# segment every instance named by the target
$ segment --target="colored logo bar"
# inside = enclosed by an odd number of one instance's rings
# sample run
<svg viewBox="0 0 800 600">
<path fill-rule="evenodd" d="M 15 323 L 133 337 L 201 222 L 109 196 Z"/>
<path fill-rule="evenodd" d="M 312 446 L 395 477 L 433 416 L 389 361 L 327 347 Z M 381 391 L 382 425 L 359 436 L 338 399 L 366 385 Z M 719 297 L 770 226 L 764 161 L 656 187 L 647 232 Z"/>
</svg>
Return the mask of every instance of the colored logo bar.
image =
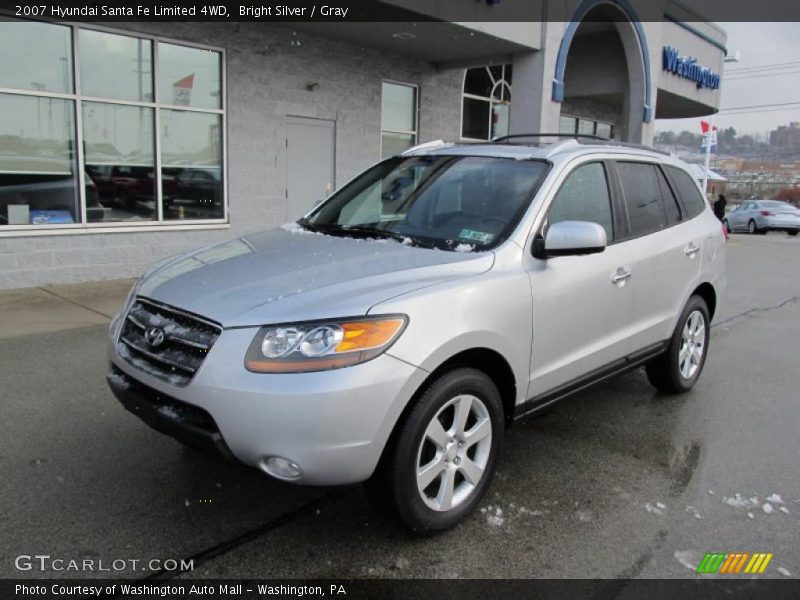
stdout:
<svg viewBox="0 0 800 600">
<path fill-rule="evenodd" d="M 767 566 L 773 557 L 773 553 L 706 553 L 696 572 L 699 574 L 763 574 Z"/>
</svg>

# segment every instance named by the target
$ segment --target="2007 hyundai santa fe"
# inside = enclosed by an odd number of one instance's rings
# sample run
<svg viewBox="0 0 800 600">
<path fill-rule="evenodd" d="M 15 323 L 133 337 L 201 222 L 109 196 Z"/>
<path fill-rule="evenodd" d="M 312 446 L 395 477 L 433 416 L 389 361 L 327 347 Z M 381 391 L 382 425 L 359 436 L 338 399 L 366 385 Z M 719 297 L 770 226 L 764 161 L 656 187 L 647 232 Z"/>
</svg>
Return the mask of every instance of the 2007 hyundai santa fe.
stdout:
<svg viewBox="0 0 800 600">
<path fill-rule="evenodd" d="M 474 509 L 491 480 L 507 425 L 612 374 L 644 365 L 651 384 L 667 393 L 687 392 L 696 382 L 707 358 L 710 327 L 724 284 L 725 241 L 722 229 L 684 163 L 655 150 L 587 139 L 524 140 L 512 138 L 480 145 L 426 144 L 372 166 L 295 223 L 164 260 L 143 274 L 109 329 L 110 383 L 120 402 L 150 425 L 192 447 L 213 449 L 282 480 L 322 486 L 367 481 L 372 497 L 382 499 L 412 530 L 431 532 L 454 526 Z"/>
</svg>

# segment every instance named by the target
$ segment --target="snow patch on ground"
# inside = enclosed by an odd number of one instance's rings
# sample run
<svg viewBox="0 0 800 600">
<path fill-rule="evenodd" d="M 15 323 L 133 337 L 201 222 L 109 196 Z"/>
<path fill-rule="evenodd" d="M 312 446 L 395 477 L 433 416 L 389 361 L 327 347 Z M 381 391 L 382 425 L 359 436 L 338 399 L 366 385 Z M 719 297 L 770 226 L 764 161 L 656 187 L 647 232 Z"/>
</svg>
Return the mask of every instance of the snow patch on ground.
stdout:
<svg viewBox="0 0 800 600">
<path fill-rule="evenodd" d="M 704 517 L 700 514 L 698 510 L 693 507 L 689 505 L 687 505 L 685 511 L 690 513 L 697 519 L 703 519 Z"/>
<path fill-rule="evenodd" d="M 663 515 L 665 507 L 663 504 L 657 502 L 655 506 L 648 502 L 644 506 L 648 513 L 659 515 Z"/>
<path fill-rule="evenodd" d="M 779 494 L 774 493 L 768 497 L 767 496 L 766 501 L 773 504 L 784 504 L 784 502 Z"/>
<path fill-rule="evenodd" d="M 769 503 L 768 502 L 763 504 L 761 508 L 765 514 L 770 514 L 774 511 L 774 507 Z"/>
<path fill-rule="evenodd" d="M 723 503 L 738 509 L 748 510 L 759 506 L 759 502 L 758 497 L 744 498 L 737 492 L 733 497 L 723 497 Z"/>
<path fill-rule="evenodd" d="M 778 567 L 777 571 L 782 575 L 786 577 L 791 577 L 792 575 L 790 571 L 784 567 Z"/>
<path fill-rule="evenodd" d="M 702 557 L 701 553 L 693 550 L 674 551 L 674 558 L 682 565 L 689 570 L 696 571 Z"/>
<path fill-rule="evenodd" d="M 593 513 L 589 510 L 580 510 L 575 513 L 576 519 L 580 522 L 585 523 L 593 521 Z"/>
</svg>

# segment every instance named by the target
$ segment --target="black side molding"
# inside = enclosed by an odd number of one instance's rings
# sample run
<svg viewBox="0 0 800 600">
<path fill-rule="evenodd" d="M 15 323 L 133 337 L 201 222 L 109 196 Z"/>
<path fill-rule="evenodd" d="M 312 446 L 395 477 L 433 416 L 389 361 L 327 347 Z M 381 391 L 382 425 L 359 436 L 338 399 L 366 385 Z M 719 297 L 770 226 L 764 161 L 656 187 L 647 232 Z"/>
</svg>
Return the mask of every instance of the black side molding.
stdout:
<svg viewBox="0 0 800 600">
<path fill-rule="evenodd" d="M 518 420 L 565 398 L 612 377 L 634 369 L 665 352 L 669 344 L 669 339 L 647 347 L 618 360 L 612 362 L 589 373 L 564 384 L 539 396 L 530 399 L 515 408 L 514 419 Z"/>
</svg>

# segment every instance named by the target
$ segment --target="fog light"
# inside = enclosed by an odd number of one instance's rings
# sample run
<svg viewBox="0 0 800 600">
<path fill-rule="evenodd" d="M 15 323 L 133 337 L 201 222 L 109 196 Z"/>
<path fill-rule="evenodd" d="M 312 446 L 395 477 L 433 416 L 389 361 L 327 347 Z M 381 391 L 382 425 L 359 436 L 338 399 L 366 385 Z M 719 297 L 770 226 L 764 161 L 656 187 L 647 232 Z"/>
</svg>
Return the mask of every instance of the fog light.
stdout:
<svg viewBox="0 0 800 600">
<path fill-rule="evenodd" d="M 270 475 L 278 479 L 285 480 L 293 480 L 299 478 L 302 474 L 302 469 L 296 464 L 287 459 L 280 457 L 267 457 L 261 461 L 260 465 L 263 470 Z"/>
</svg>

